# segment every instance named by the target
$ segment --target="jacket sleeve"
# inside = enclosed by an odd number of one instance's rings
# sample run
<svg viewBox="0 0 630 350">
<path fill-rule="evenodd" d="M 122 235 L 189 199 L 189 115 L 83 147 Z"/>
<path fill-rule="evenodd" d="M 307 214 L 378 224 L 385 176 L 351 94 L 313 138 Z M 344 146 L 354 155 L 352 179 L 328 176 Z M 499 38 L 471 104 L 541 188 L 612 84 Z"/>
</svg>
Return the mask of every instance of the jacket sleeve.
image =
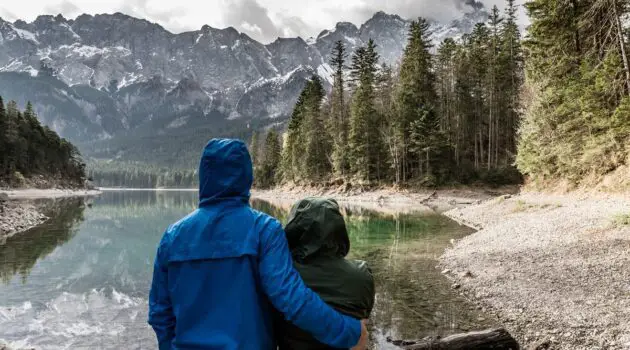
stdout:
<svg viewBox="0 0 630 350">
<path fill-rule="evenodd" d="M 260 273 L 262 288 L 276 309 L 283 313 L 286 319 L 298 327 L 308 332 L 320 342 L 335 348 L 351 348 L 358 344 L 361 333 L 361 326 L 359 321 L 350 317 L 339 314 L 330 307 L 315 293 L 305 286 L 297 271 L 293 268 L 293 264 L 284 232 L 278 223 L 273 230 L 264 230 L 261 239 Z"/>
<path fill-rule="evenodd" d="M 165 258 L 167 234 L 165 234 L 158 248 L 154 266 L 153 279 L 149 299 L 149 317 L 148 322 L 153 328 L 156 334 L 160 350 L 170 350 L 175 334 L 175 328 L 176 320 L 173 311 L 168 290 L 168 278 L 167 263 Z"/>
</svg>

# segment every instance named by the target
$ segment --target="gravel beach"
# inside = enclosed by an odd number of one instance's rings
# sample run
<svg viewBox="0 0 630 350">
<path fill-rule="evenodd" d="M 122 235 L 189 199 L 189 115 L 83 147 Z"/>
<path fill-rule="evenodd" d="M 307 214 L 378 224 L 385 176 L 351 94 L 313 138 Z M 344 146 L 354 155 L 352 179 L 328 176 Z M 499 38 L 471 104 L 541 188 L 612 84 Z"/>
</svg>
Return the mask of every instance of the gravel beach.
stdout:
<svg viewBox="0 0 630 350">
<path fill-rule="evenodd" d="M 19 201 L 0 201 L 0 244 L 4 244 L 8 238 L 19 232 L 25 231 L 31 228 L 41 224 L 48 219 L 44 214 L 42 214 L 36 206 L 32 204 Z"/>
<path fill-rule="evenodd" d="M 31 189 L 22 189 L 18 190 L 0 190 L 0 244 L 4 244 L 8 238 L 18 233 L 28 230 L 45 222 L 49 218 L 42 212 L 42 208 L 34 202 L 38 199 L 57 199 L 73 197 L 93 196 L 101 193 L 99 191 L 91 190 Z"/>
<path fill-rule="evenodd" d="M 517 188 L 504 188 L 499 190 L 481 189 L 482 188 L 409 191 L 390 189 L 381 189 L 369 191 L 343 191 L 332 189 L 327 189 L 296 187 L 287 188 L 268 190 L 256 190 L 252 191 L 252 197 L 284 204 L 289 207 L 297 201 L 309 196 L 316 196 L 333 198 L 341 204 L 356 206 L 381 212 L 410 212 L 430 210 L 430 211 L 443 212 L 456 208 L 461 208 L 493 198 L 502 193 L 514 192 Z"/>
<path fill-rule="evenodd" d="M 517 196 L 504 196 L 475 205 L 452 210 L 445 214 L 456 220 L 481 230 L 457 242 L 443 254 L 439 267 L 467 297 L 498 318 L 526 349 L 630 349 L 630 196 L 590 194 L 553 195 L 532 193 L 525 193 Z"/>
</svg>

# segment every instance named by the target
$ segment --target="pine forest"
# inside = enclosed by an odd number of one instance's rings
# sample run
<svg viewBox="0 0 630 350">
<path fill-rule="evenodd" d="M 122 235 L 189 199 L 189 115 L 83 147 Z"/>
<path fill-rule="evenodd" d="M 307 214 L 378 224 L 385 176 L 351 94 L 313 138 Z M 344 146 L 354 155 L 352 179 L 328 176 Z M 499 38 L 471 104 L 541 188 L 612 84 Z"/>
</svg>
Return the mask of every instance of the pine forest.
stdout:
<svg viewBox="0 0 630 350">
<path fill-rule="evenodd" d="M 379 184 L 430 186 L 481 181 L 493 184 L 516 183 L 521 181 L 521 175 L 515 167 L 519 121 L 522 109 L 521 94 L 524 78 L 524 57 L 514 1 L 509 0 L 503 13 L 495 6 L 487 23 L 478 23 L 472 32 L 459 40 L 447 39 L 435 48 L 428 20 L 421 18 L 411 24 L 406 48 L 398 69 L 380 63 L 376 43 L 371 40 L 350 55 L 341 41 L 337 42 L 330 56 L 330 64 L 334 71 L 334 80 L 331 92 L 327 94 L 319 77 L 313 76 L 304 88 L 295 106 L 282 141 L 276 130 L 270 130 L 266 136 L 255 132 L 250 143 L 256 169 L 258 187 L 267 187 L 283 183 L 306 184 L 321 184 L 343 180 L 360 186 Z"/>
<path fill-rule="evenodd" d="M 37 187 L 41 186 L 48 187 L 52 185 L 66 187 L 79 187 L 84 185 L 85 179 L 85 166 L 77 148 L 48 127 L 41 124 L 36 115 L 30 102 L 26 106 L 25 111 L 20 111 L 15 101 L 10 101 L 5 105 L 0 96 L 0 184 L 18 187 L 30 184 Z"/>
</svg>

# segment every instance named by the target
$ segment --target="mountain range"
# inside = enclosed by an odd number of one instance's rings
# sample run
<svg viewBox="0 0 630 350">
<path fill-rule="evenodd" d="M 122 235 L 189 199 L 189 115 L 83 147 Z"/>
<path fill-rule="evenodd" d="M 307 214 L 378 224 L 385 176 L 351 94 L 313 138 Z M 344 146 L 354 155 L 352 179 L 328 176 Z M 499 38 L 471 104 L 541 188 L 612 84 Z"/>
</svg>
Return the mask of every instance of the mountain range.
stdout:
<svg viewBox="0 0 630 350">
<path fill-rule="evenodd" d="M 12 23 L 0 18 L 0 97 L 17 101 L 21 105 L 31 100 L 41 120 L 63 136 L 78 144 L 83 152 L 94 157 L 149 161 L 156 159 L 166 162 L 180 162 L 182 147 L 164 146 L 185 144 L 192 148 L 199 148 L 211 136 L 243 136 L 251 129 L 285 122 L 306 80 L 315 73 L 321 77 L 326 87 L 330 88 L 332 70 L 328 63 L 333 44 L 340 39 L 351 52 L 371 39 L 376 42 L 382 62 L 396 66 L 403 53 L 410 21 L 395 15 L 379 12 L 359 27 L 347 22 L 339 22 L 332 30 L 324 30 L 315 38 L 279 38 L 267 46 L 232 28 L 218 29 L 205 25 L 200 30 L 174 34 L 155 23 L 123 14 L 81 15 L 74 19 L 47 15 L 38 17 L 31 23 L 19 20 Z M 450 23 L 431 22 L 436 43 L 448 37 L 457 37 L 472 30 L 475 23 L 486 21 L 488 14 L 482 7 L 473 12 L 462 13 L 461 18 Z"/>
</svg>

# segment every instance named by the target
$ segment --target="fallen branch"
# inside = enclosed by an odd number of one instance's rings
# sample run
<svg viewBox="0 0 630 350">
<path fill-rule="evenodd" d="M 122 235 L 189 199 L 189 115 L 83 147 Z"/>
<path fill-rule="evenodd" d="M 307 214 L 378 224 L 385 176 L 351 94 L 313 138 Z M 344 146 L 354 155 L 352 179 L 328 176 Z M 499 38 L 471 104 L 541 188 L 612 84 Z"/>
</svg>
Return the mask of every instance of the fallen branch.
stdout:
<svg viewBox="0 0 630 350">
<path fill-rule="evenodd" d="M 407 350 L 483 350 L 487 349 L 506 350 L 519 350 L 520 348 L 516 340 L 504 329 L 490 329 L 488 330 L 478 331 L 451 335 L 444 338 L 435 338 L 429 337 L 421 340 L 413 341 L 394 340 L 388 339 L 388 342 Z"/>
</svg>

